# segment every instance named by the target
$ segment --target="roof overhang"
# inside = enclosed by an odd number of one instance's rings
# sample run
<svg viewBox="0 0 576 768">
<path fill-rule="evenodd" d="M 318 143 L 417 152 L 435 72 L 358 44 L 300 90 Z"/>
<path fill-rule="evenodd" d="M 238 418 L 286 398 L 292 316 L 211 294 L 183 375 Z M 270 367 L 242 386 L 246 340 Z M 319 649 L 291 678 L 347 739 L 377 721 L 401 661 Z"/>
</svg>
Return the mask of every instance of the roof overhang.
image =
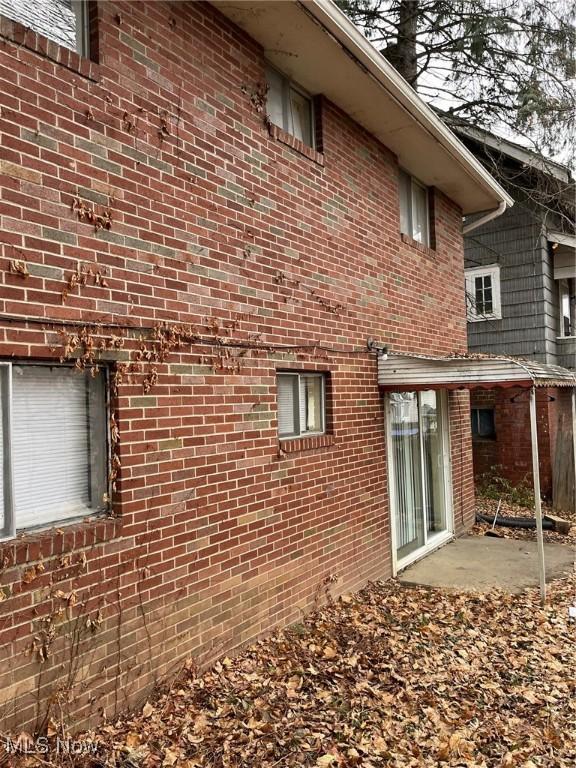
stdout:
<svg viewBox="0 0 576 768">
<path fill-rule="evenodd" d="M 424 183 L 439 189 L 460 206 L 464 215 L 482 212 L 496 208 L 504 201 L 510 207 L 514 202 L 451 131 L 331 0 L 211 0 L 212 5 L 261 45 L 268 60 L 311 93 L 324 95 L 397 155 L 400 164 Z"/>
<path fill-rule="evenodd" d="M 502 356 L 482 356 L 478 355 L 443 357 L 436 357 L 420 355 L 402 355 L 392 354 L 386 358 L 380 358 L 378 362 L 378 381 L 381 388 L 387 391 L 411 391 L 435 389 L 466 389 L 504 387 L 576 387 L 576 373 L 562 367 Z"/>
<path fill-rule="evenodd" d="M 474 126 L 466 125 L 453 119 L 448 113 L 444 113 L 446 121 L 457 134 L 464 136 L 502 155 L 506 155 L 522 164 L 533 168 L 555 178 L 568 185 L 573 182 L 569 169 L 565 166 L 555 162 L 529 149 L 511 141 Z"/>
<path fill-rule="evenodd" d="M 552 243 L 554 264 L 554 279 L 571 278 L 576 278 L 576 236 L 557 232 L 549 231 L 546 238 Z"/>
</svg>

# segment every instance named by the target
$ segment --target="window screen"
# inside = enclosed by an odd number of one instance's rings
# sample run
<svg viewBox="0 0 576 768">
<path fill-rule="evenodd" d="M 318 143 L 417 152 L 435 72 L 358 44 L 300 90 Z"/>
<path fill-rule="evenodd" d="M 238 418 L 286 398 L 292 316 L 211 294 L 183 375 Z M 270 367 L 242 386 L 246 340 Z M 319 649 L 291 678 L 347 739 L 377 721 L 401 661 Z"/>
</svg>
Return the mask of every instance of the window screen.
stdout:
<svg viewBox="0 0 576 768">
<path fill-rule="evenodd" d="M 325 380 L 323 374 L 291 373 L 280 373 L 278 377 L 278 429 L 280 438 L 293 437 L 309 434 L 321 434 L 325 432 Z"/>
</svg>

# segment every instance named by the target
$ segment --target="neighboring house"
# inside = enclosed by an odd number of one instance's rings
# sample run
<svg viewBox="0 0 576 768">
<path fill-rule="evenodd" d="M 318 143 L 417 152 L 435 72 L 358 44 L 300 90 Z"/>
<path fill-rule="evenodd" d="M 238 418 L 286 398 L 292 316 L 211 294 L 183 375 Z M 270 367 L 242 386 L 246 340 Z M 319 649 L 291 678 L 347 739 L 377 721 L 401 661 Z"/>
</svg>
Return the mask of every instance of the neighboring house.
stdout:
<svg viewBox="0 0 576 768">
<path fill-rule="evenodd" d="M 462 217 L 511 203 L 505 192 L 343 15 L 327 0 L 272 2 L 51 2 L 75 10 L 74 51 L 42 36 L 42 19 L 23 17 L 20 0 L 3 0 L 0 24 L 1 230 L 0 366 L 2 449 L 0 680 L 2 727 L 40 727 L 62 715 L 82 724 L 145 696 L 152 684 L 191 656 L 200 666 L 278 626 L 298 620 L 330 587 L 336 595 L 392 573 L 472 525 L 474 511 L 468 392 L 435 386 L 394 387 L 383 397 L 376 362 L 385 350 L 445 356 L 467 351 Z M 11 15 L 40 30 L 24 29 Z"/>
<path fill-rule="evenodd" d="M 575 220 L 576 188 L 570 170 L 511 142 L 472 128 L 456 128 L 459 134 L 471 150 L 497 177 L 515 200 L 515 206 L 500 217 L 481 226 L 465 237 L 466 288 L 468 307 L 468 338 L 470 351 L 510 355 L 576 370 L 576 243 Z M 530 428 L 524 396 L 517 391 L 491 390 L 474 393 L 472 400 L 472 421 L 475 475 L 480 476 L 493 470 L 516 485 L 531 476 Z M 540 390 L 538 405 L 541 481 L 543 494 L 552 498 L 555 483 L 564 483 L 565 467 L 569 464 L 571 416 L 569 391 Z"/>
</svg>

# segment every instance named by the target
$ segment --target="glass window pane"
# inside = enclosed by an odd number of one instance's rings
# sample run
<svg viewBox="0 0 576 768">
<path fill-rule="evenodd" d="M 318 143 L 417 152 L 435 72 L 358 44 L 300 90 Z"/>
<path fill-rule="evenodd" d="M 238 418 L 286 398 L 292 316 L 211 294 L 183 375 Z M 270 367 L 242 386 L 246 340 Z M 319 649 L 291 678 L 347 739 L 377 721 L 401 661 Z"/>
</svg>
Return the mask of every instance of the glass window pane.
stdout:
<svg viewBox="0 0 576 768">
<path fill-rule="evenodd" d="M 483 277 L 475 277 L 475 310 L 477 314 L 484 314 L 484 304 L 483 281 Z"/>
<path fill-rule="evenodd" d="M 400 171 L 399 178 L 399 194 L 400 216 L 400 231 L 405 234 L 412 236 L 411 203 L 411 179 L 409 175 L 403 171 Z"/>
<path fill-rule="evenodd" d="M 312 127 L 312 105 L 310 99 L 291 87 L 289 98 L 289 125 L 288 130 L 292 135 L 309 146 L 313 146 Z"/>
<path fill-rule="evenodd" d="M 482 437 L 491 437 L 495 435 L 494 410 L 483 408 L 481 409 L 477 409 L 478 419 L 478 435 Z"/>
<path fill-rule="evenodd" d="M 478 409 L 472 408 L 471 411 L 471 428 L 472 436 L 474 437 L 478 435 Z"/>
<path fill-rule="evenodd" d="M 442 531 L 446 528 L 445 513 L 445 496 L 441 414 L 441 401 L 435 391 L 424 391 L 419 393 L 422 431 L 423 465 L 423 478 L 425 490 L 426 518 L 427 529 L 429 533 Z"/>
<path fill-rule="evenodd" d="M 106 464 L 104 387 L 101 374 L 98 375 L 98 388 L 92 388 L 89 373 L 66 367 L 15 365 L 13 369 L 12 422 L 12 454 L 16 527 L 21 528 L 46 524 L 92 513 L 104 506 L 102 495 L 106 485 L 105 472 Z M 100 422 L 93 434 L 91 421 Z"/>
<path fill-rule="evenodd" d="M 560 295 L 560 336 L 568 336 L 572 335 L 571 319 L 570 314 L 570 293 L 568 281 L 562 280 L 559 285 Z"/>
<path fill-rule="evenodd" d="M 84 53 L 79 46 L 79 42 L 84 38 L 78 25 L 83 16 L 83 7 L 73 5 L 72 0 L 37 0 L 33 2 L 24 2 L 20 0 L 0 0 L 0 14 L 5 16 L 29 28 L 55 42 L 69 49 Z"/>
<path fill-rule="evenodd" d="M 285 130 L 287 129 L 285 118 L 284 101 L 284 78 L 275 70 L 270 67 L 266 69 L 266 78 L 268 86 L 267 101 L 266 107 L 268 116 L 273 124 Z"/>
<path fill-rule="evenodd" d="M 322 397 L 323 381 L 321 376 L 304 376 L 301 377 L 301 408 L 303 408 L 304 418 L 301 425 L 301 432 L 322 432 L 324 428 L 323 421 L 323 408 Z"/>
<path fill-rule="evenodd" d="M 396 542 L 398 558 L 402 558 L 421 547 L 424 543 L 422 468 L 420 448 L 420 437 L 417 393 L 390 393 L 391 438 L 394 466 L 394 486 L 396 501 Z"/>
<path fill-rule="evenodd" d="M 298 376 L 290 374 L 279 374 L 277 378 L 278 418 L 278 431 L 280 436 L 295 436 L 298 432 L 298 418 L 296 409 L 298 386 Z"/>
<path fill-rule="evenodd" d="M 412 237 L 417 241 L 425 245 L 429 245 L 429 237 L 428 230 L 429 226 L 428 217 L 428 193 L 426 188 L 413 181 L 412 184 Z"/>
</svg>

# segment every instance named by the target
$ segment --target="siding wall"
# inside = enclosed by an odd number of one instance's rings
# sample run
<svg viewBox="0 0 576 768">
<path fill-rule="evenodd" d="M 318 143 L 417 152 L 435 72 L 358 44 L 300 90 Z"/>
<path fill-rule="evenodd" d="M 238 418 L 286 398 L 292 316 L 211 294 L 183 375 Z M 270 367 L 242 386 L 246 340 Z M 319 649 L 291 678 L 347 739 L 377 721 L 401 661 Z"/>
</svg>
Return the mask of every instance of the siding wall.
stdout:
<svg viewBox="0 0 576 768">
<path fill-rule="evenodd" d="M 491 352 L 531 358 L 543 362 L 556 363 L 556 347 L 558 300 L 557 287 L 554 282 L 552 262 L 545 237 L 541 233 L 541 221 L 520 202 L 502 216 L 473 232 L 465 238 L 465 267 L 473 267 L 495 263 L 500 264 L 502 319 L 468 323 L 469 350 L 477 352 Z"/>
</svg>

